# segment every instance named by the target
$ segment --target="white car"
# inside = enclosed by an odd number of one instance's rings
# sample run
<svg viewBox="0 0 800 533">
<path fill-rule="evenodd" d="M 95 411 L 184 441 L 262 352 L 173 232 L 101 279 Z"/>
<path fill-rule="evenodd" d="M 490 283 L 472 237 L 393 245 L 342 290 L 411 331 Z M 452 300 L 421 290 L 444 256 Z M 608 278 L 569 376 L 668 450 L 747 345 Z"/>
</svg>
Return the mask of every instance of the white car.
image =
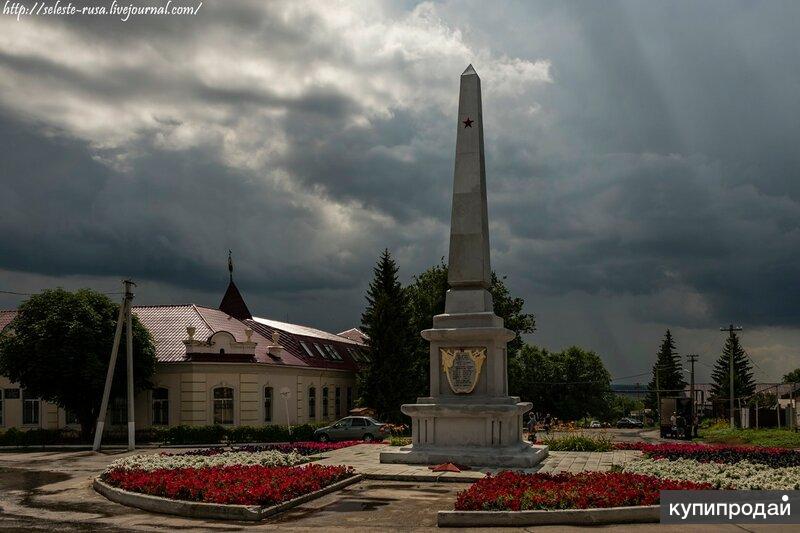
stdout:
<svg viewBox="0 0 800 533">
<path fill-rule="evenodd" d="M 590 421 L 589 428 L 601 428 L 602 426 L 600 422 L 596 420 Z"/>
</svg>

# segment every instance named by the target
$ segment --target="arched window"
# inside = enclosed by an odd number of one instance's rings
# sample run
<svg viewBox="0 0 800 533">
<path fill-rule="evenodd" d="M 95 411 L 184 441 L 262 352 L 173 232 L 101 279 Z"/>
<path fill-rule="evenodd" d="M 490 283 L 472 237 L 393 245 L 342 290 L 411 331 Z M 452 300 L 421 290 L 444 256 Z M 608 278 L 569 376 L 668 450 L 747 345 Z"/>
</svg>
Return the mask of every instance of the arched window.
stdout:
<svg viewBox="0 0 800 533">
<path fill-rule="evenodd" d="M 322 416 L 324 420 L 327 420 L 329 416 L 329 406 L 328 408 L 329 400 L 329 391 L 328 387 L 323 387 L 322 392 Z"/>
<path fill-rule="evenodd" d="M 234 424 L 234 392 L 233 388 L 227 387 L 218 387 L 213 390 L 213 420 L 214 424 Z"/>
<path fill-rule="evenodd" d="M 308 391 L 308 418 L 313 421 L 316 417 L 316 391 L 314 386 L 311 386 Z"/>
<path fill-rule="evenodd" d="M 340 418 L 341 416 L 341 388 L 337 386 L 335 389 L 335 415 L 336 419 Z"/>
<path fill-rule="evenodd" d="M 265 387 L 264 392 L 264 422 L 273 422 L 273 387 Z"/>
<path fill-rule="evenodd" d="M 159 387 L 152 390 L 152 410 L 153 416 L 152 421 L 153 425 L 169 425 L 169 392 L 167 388 Z"/>
</svg>

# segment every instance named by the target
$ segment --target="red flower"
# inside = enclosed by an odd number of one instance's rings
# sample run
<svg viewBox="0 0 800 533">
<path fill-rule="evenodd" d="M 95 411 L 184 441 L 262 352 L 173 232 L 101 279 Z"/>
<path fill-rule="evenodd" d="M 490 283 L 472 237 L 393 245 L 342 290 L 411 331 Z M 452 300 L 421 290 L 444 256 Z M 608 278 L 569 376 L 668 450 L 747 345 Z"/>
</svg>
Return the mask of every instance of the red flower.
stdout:
<svg viewBox="0 0 800 533">
<path fill-rule="evenodd" d="M 735 463 L 745 460 L 755 463 L 765 464 L 775 468 L 781 467 L 800 466 L 800 451 L 789 449 L 773 447 L 720 445 L 711 445 L 692 443 L 674 443 L 652 444 L 640 442 L 619 442 L 614 445 L 615 449 L 625 449 L 640 450 L 646 455 L 654 459 L 666 459 L 673 460 L 681 458 L 692 459 L 703 462 Z"/>
<path fill-rule="evenodd" d="M 692 490 L 713 489 L 712 484 L 669 480 L 644 475 L 614 472 L 585 472 L 577 474 L 528 474 L 506 471 L 493 476 L 489 475 L 458 494 L 455 510 L 520 510 L 617 507 L 624 506 L 653 505 L 659 503 L 659 490 Z"/>
<path fill-rule="evenodd" d="M 104 481 L 124 490 L 175 499 L 215 503 L 257 505 L 273 505 L 320 489 L 335 482 L 353 475 L 353 468 L 341 466 L 323 466 L 311 464 L 298 467 L 268 467 L 257 465 L 202 468 L 164 469 L 149 472 L 140 470 L 114 470 L 103 474 Z"/>
</svg>

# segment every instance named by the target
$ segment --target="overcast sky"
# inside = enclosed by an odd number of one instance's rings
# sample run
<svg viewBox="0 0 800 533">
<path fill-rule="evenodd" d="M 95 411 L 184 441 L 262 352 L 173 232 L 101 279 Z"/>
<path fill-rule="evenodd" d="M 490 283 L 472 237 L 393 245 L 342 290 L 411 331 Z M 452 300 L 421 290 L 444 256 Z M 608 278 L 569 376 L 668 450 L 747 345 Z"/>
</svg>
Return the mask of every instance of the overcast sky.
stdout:
<svg viewBox="0 0 800 533">
<path fill-rule="evenodd" d="M 743 343 L 758 365 L 756 379 L 771 380 L 800 365 L 800 97 L 799 2 L 708 2 L 204 2 L 197 16 L 147 17 L 0 17 L 0 290 L 27 292 L 58 286 L 116 291 L 123 275 L 138 282 L 136 304 L 219 303 L 227 282 L 227 250 L 234 250 L 235 278 L 254 314 L 338 331 L 358 324 L 373 263 L 385 246 L 397 257 L 404 282 L 447 255 L 459 74 L 472 62 L 482 81 L 493 267 L 537 317 L 538 331 L 528 340 L 555 350 L 574 343 L 601 353 L 614 377 L 649 371 L 665 328 L 672 328 L 681 354 L 697 352 L 705 365 L 714 364 L 725 338 L 717 328 L 731 322 L 744 326 Z M 14 307 L 23 297 L 0 294 L 0 308 Z M 699 380 L 707 379 L 711 369 L 700 365 Z"/>
</svg>

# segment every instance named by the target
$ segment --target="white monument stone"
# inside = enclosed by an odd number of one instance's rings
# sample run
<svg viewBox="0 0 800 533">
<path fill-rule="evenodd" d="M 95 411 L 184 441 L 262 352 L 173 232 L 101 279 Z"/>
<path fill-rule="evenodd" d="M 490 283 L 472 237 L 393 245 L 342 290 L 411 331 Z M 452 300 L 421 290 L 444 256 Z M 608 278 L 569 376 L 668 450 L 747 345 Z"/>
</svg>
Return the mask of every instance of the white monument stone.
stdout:
<svg viewBox="0 0 800 533">
<path fill-rule="evenodd" d="M 461 76 L 451 222 L 448 282 L 450 286 L 446 296 L 445 313 L 434 317 L 433 328 L 422 332 L 422 336 L 430 342 L 430 397 L 417 398 L 417 403 L 402 405 L 402 411 L 411 417 L 412 445 L 397 450 L 382 452 L 380 458 L 383 463 L 435 464 L 449 462 L 475 466 L 530 467 L 547 457 L 547 447 L 524 443 L 522 417 L 533 405 L 508 395 L 507 362 L 507 342 L 514 338 L 514 333 L 504 327 L 502 319 L 494 314 L 490 291 L 491 275 L 480 80 L 471 64 Z"/>
</svg>

